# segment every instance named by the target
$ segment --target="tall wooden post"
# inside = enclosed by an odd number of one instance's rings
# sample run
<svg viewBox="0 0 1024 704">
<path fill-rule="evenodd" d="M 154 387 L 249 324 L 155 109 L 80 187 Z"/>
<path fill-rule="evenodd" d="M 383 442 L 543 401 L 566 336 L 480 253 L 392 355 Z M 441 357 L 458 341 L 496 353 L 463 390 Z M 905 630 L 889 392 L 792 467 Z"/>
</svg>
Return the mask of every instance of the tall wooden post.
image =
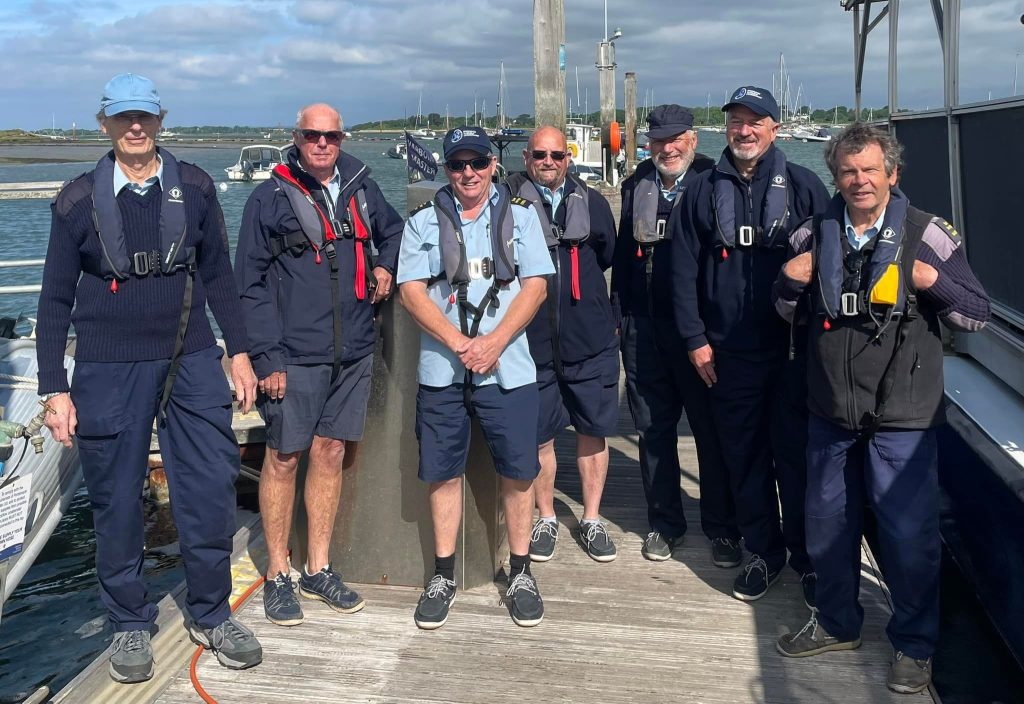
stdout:
<svg viewBox="0 0 1024 704">
<path fill-rule="evenodd" d="M 625 139 L 626 161 L 626 175 L 630 174 L 636 169 L 636 72 L 626 72 L 624 93 L 625 105 Z"/>
<path fill-rule="evenodd" d="M 533 29 L 535 81 L 535 126 L 550 125 L 564 132 L 565 128 L 566 106 L 564 72 L 564 56 L 565 28 L 563 0 L 534 0 L 534 25 Z"/>
</svg>

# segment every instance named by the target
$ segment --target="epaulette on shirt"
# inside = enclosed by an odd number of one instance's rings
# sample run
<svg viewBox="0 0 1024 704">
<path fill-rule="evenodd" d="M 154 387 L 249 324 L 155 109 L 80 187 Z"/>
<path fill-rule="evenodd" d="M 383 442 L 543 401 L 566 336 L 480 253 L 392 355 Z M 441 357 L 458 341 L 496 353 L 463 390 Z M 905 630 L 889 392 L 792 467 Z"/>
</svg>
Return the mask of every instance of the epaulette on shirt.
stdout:
<svg viewBox="0 0 1024 704">
<path fill-rule="evenodd" d="M 410 217 L 416 214 L 421 211 L 433 206 L 434 204 L 433 200 L 429 200 L 424 203 L 420 205 L 413 209 L 410 213 Z"/>
<path fill-rule="evenodd" d="M 529 207 L 531 204 L 529 200 L 525 198 L 518 196 L 513 196 L 510 200 L 511 204 L 518 205 L 524 207 Z"/>
<path fill-rule="evenodd" d="M 74 204 L 83 197 L 91 193 L 91 183 L 82 177 L 86 176 L 91 172 L 84 172 L 63 183 L 57 193 L 51 201 L 51 207 L 57 207 L 59 212 L 63 215 L 66 215 Z"/>
<path fill-rule="evenodd" d="M 962 239 L 958 231 L 947 221 L 939 217 L 934 217 L 932 222 L 945 232 L 957 248 L 962 244 Z"/>
</svg>

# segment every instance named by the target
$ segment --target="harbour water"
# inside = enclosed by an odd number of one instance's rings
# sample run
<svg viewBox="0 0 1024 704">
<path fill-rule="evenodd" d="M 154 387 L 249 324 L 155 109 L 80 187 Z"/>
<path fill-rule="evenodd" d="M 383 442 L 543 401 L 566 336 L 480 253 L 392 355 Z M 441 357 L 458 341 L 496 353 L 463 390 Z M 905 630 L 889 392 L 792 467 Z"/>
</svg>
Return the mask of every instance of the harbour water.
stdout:
<svg viewBox="0 0 1024 704">
<path fill-rule="evenodd" d="M 17 702 L 43 684 L 56 692 L 108 645 L 111 634 L 99 599 L 94 570 L 94 545 L 88 499 L 83 488 L 32 569 L 4 607 L 0 630 L 0 703 Z M 89 169 L 105 151 L 103 144 L 0 147 L 0 182 L 65 181 Z M 0 200 L 0 260 L 44 258 L 47 247 L 50 217 L 48 200 Z M 183 578 L 173 522 L 167 509 L 147 503 L 146 572 L 152 600 L 159 600 Z M 168 146 L 179 159 L 195 163 L 211 174 L 217 184 L 227 183 L 227 190 L 218 190 L 233 254 L 244 204 L 255 185 L 227 182 L 224 168 L 235 164 L 240 147 L 230 143 L 213 146 Z M 350 140 L 342 148 L 367 163 L 387 199 L 402 214 L 405 210 L 406 161 L 385 158 L 388 142 Z M 827 184 L 831 183 L 822 158 L 822 143 L 779 142 L 790 160 L 813 169 Z M 0 296 L 0 315 L 35 315 L 37 295 Z M 38 283 L 42 272 L 38 269 L 1 269 L 3 285 Z M 699 132 L 699 151 L 716 159 L 725 146 L 724 135 Z M 73 163 L 3 163 L 3 157 L 77 160 Z M 514 148 L 504 163 L 511 170 L 522 170 L 522 159 Z M 441 141 L 430 141 L 428 147 L 440 152 Z M 251 495 L 241 497 L 244 507 L 251 508 Z"/>
</svg>

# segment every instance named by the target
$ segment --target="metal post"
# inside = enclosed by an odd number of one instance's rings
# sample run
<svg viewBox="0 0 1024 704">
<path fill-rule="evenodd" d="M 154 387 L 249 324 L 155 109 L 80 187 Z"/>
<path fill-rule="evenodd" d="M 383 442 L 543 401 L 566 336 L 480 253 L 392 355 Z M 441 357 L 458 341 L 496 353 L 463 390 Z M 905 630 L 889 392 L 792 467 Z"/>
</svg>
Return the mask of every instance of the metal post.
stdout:
<svg viewBox="0 0 1024 704">
<path fill-rule="evenodd" d="M 964 228 L 963 207 L 963 182 L 961 170 L 961 156 L 959 126 L 959 118 L 953 111 L 959 104 L 959 46 L 960 0 L 946 0 L 942 18 L 943 22 L 944 100 L 948 123 L 950 184 L 952 217 L 959 227 Z"/>
<path fill-rule="evenodd" d="M 853 42 L 855 77 L 855 120 L 859 120 L 861 105 L 861 93 L 862 63 L 861 52 L 862 46 L 860 32 L 860 9 L 859 5 L 853 5 Z"/>
<path fill-rule="evenodd" d="M 600 117 L 600 125 L 603 135 L 615 119 L 615 72 L 614 43 L 607 38 L 603 41 L 598 43 L 598 49 L 596 65 L 599 73 Z M 602 152 L 602 158 L 604 181 L 609 184 L 614 184 L 614 157 L 606 147 Z"/>
<path fill-rule="evenodd" d="M 898 51 L 898 20 L 899 0 L 889 0 L 889 50 L 888 73 L 888 106 L 890 116 L 896 114 L 898 99 L 898 87 L 897 83 L 898 75 L 897 69 Z"/>
<path fill-rule="evenodd" d="M 536 126 L 551 125 L 564 132 L 565 128 L 566 106 L 564 68 L 565 25 L 563 0 L 534 0 L 534 29 L 535 109 L 535 122 Z"/>
<path fill-rule="evenodd" d="M 631 174 L 635 168 L 636 161 L 636 72 L 626 72 L 624 93 L 625 105 L 625 138 L 626 160 L 626 175 Z"/>
</svg>

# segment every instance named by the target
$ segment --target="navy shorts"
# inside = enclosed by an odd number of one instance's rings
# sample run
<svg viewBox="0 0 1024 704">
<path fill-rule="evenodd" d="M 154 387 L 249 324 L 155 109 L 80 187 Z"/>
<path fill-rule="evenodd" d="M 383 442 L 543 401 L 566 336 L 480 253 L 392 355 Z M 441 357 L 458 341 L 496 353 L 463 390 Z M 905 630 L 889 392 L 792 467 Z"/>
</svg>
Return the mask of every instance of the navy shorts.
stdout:
<svg viewBox="0 0 1024 704">
<path fill-rule="evenodd" d="M 618 420 L 618 391 L 619 369 L 617 340 L 616 345 L 589 359 L 576 363 L 563 363 L 563 378 L 558 380 L 553 364 L 537 366 L 537 381 L 540 402 L 537 432 L 537 445 L 543 444 L 551 440 L 563 429 L 571 424 L 579 434 L 595 437 L 608 437 L 615 434 Z"/>
<path fill-rule="evenodd" d="M 267 446 L 285 454 L 307 450 L 312 445 L 313 435 L 347 441 L 359 441 L 363 436 L 370 385 L 373 355 L 368 355 L 358 360 L 343 363 L 335 381 L 331 383 L 332 364 L 286 365 L 286 390 L 283 400 L 272 400 L 262 393 L 258 395 L 256 405 L 266 425 Z"/>
<path fill-rule="evenodd" d="M 514 480 L 532 480 L 540 473 L 535 434 L 538 400 L 536 384 L 531 383 L 512 389 L 504 389 L 495 384 L 473 387 L 471 404 L 491 453 L 497 473 Z M 416 410 L 416 432 L 420 447 L 419 478 L 427 482 L 441 482 L 460 476 L 465 472 L 471 437 L 471 420 L 464 402 L 463 383 L 443 387 L 419 385 Z"/>
</svg>

